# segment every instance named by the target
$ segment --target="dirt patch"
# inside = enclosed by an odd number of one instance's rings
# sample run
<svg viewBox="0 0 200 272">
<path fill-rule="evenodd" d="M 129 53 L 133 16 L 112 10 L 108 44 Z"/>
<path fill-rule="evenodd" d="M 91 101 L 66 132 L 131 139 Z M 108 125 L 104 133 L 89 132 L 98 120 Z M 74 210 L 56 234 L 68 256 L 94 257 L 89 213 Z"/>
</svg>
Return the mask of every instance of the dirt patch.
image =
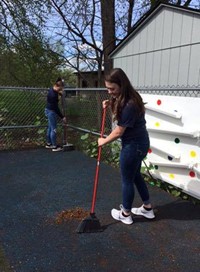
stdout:
<svg viewBox="0 0 200 272">
<path fill-rule="evenodd" d="M 56 224 L 60 224 L 69 220 L 73 220 L 73 219 L 77 220 L 81 220 L 88 216 L 89 216 L 90 213 L 89 212 L 84 210 L 83 208 L 77 207 L 73 209 L 64 210 L 59 213 L 56 215 L 56 219 L 55 220 Z"/>
</svg>

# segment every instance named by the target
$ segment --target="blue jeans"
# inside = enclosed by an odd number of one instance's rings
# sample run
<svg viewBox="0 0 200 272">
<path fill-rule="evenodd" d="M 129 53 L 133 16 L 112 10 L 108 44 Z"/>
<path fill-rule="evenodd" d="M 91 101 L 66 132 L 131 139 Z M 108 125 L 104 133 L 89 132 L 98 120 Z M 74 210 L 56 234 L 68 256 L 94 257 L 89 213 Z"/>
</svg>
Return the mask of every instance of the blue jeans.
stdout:
<svg viewBox="0 0 200 272">
<path fill-rule="evenodd" d="M 149 198 L 149 194 L 147 186 L 140 172 L 141 170 L 141 166 L 142 160 L 146 157 L 149 147 L 149 143 L 142 144 L 133 142 L 125 144 L 122 144 L 122 148 L 120 156 L 120 165 L 122 180 L 122 191 L 123 203 L 123 207 L 126 212 L 130 212 L 131 210 L 135 194 L 135 190 L 134 187 L 135 185 L 141 198 L 144 204 L 149 204 L 150 202 Z"/>
<path fill-rule="evenodd" d="M 47 137 L 47 143 L 52 144 L 50 145 L 56 146 L 56 135 L 57 131 L 56 133 L 57 125 L 57 115 L 54 111 L 48 110 L 50 109 L 45 108 L 45 116 L 46 116 L 48 120 Z"/>
</svg>

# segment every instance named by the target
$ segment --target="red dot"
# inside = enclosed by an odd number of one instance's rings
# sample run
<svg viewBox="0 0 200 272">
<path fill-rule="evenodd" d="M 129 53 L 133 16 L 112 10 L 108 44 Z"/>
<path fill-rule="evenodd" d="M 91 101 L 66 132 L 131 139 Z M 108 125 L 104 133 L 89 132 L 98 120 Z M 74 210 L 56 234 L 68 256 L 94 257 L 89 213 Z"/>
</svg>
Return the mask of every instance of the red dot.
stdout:
<svg viewBox="0 0 200 272">
<path fill-rule="evenodd" d="M 149 148 L 148 153 L 152 153 L 152 149 L 150 149 Z"/>
<path fill-rule="evenodd" d="M 189 173 L 190 178 L 191 177 L 195 177 L 195 172 L 191 171 Z"/>
<path fill-rule="evenodd" d="M 162 101 L 161 103 L 161 100 L 157 100 L 157 105 L 161 105 Z"/>
</svg>

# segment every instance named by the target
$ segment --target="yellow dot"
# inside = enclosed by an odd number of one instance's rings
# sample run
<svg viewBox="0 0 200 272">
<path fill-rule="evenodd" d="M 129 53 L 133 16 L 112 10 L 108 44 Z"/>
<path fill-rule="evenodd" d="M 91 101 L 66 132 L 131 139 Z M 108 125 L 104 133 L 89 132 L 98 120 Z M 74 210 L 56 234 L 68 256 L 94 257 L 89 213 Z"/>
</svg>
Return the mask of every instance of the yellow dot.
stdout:
<svg viewBox="0 0 200 272">
<path fill-rule="evenodd" d="M 169 176 L 172 180 L 173 179 L 175 178 L 174 174 L 169 174 Z"/>
<path fill-rule="evenodd" d="M 156 127 L 159 127 L 160 125 L 159 121 L 158 123 L 157 121 L 155 124 Z"/>
<path fill-rule="evenodd" d="M 191 152 L 190 150 L 190 156 L 192 157 L 196 157 L 197 156 L 196 152 L 192 150 Z"/>
</svg>

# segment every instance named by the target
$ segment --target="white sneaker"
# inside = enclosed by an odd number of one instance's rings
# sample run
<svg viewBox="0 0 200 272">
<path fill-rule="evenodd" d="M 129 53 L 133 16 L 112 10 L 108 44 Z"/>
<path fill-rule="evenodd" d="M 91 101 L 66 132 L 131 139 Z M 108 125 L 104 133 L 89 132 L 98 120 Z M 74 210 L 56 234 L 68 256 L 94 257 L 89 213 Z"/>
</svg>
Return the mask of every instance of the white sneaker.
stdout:
<svg viewBox="0 0 200 272">
<path fill-rule="evenodd" d="M 45 148 L 50 149 L 54 148 L 53 147 L 53 145 L 52 145 L 48 143 L 47 143 L 45 147 Z"/>
<path fill-rule="evenodd" d="M 111 216 L 116 220 L 118 220 L 124 223 L 125 224 L 132 224 L 133 222 L 132 216 L 130 215 L 126 217 L 127 216 L 123 216 L 122 212 L 123 210 L 121 204 L 120 206 L 120 210 L 114 209 L 111 210 Z"/>
<path fill-rule="evenodd" d="M 131 212 L 136 215 L 141 215 L 149 219 L 151 219 L 155 218 L 155 215 L 153 209 L 152 209 L 149 211 L 146 210 L 143 206 L 143 204 L 141 207 L 137 208 L 133 208 L 132 207 Z"/>
<path fill-rule="evenodd" d="M 52 151 L 57 152 L 64 150 L 63 149 L 63 148 L 59 146 L 56 146 L 52 148 Z"/>
</svg>

